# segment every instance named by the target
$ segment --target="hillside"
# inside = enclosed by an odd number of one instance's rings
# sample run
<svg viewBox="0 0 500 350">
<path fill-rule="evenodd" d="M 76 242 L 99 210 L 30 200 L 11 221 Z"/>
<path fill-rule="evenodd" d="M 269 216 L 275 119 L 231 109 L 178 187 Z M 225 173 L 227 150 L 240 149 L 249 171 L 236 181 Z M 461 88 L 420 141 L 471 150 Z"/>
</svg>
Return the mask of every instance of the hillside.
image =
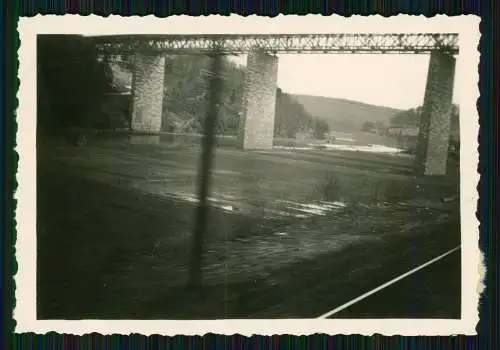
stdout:
<svg viewBox="0 0 500 350">
<path fill-rule="evenodd" d="M 303 105 L 305 110 L 314 117 L 317 117 L 325 121 L 329 124 L 331 130 L 348 132 L 359 131 L 363 123 L 367 121 L 380 122 L 387 126 L 390 124 L 390 120 L 401 110 L 391 108 L 372 105 L 348 100 L 325 97 L 308 95 L 293 94 L 296 100 Z"/>
<path fill-rule="evenodd" d="M 207 83 L 203 71 L 209 67 L 209 61 L 206 57 L 192 56 L 173 56 L 168 59 L 165 74 L 163 113 L 163 131 L 199 133 L 203 131 L 203 121 L 206 115 L 207 97 Z M 223 73 L 225 77 L 221 93 L 220 113 L 216 129 L 217 134 L 233 135 L 237 134 L 243 106 L 244 68 L 238 66 L 225 58 L 223 62 Z M 326 123 L 314 119 L 291 95 L 284 93 L 278 87 L 277 91 L 275 129 L 275 136 L 288 137 L 295 137 L 296 132 L 313 132 L 315 128 L 317 134 L 321 135 L 329 129 Z M 122 65 L 110 64 L 115 91 L 130 91 L 131 79 L 130 68 Z"/>
</svg>

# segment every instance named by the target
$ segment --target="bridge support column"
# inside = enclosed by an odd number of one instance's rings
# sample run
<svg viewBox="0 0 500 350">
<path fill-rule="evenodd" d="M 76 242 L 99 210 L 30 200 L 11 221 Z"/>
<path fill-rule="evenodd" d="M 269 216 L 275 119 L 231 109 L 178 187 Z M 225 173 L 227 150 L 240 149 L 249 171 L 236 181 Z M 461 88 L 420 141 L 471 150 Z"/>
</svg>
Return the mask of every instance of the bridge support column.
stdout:
<svg viewBox="0 0 500 350">
<path fill-rule="evenodd" d="M 239 144 L 244 149 L 271 149 L 273 145 L 274 128 L 275 118 L 276 92 L 278 65 L 278 57 L 274 56 L 258 51 L 253 51 L 248 54 L 244 88 L 244 108 L 242 120 L 240 121 Z"/>
<path fill-rule="evenodd" d="M 159 132 L 161 131 L 162 119 L 164 79 L 165 57 L 158 55 L 151 55 L 135 54 L 134 61 L 134 68 L 132 82 L 131 128 L 133 133 L 131 137 L 131 143 L 159 143 Z"/>
<path fill-rule="evenodd" d="M 450 133 L 450 124 L 452 108 L 453 87 L 455 71 L 455 58 L 451 55 L 439 52 L 431 53 L 425 93 L 415 158 L 415 172 L 419 175 L 445 175 L 447 170 L 448 153 Z"/>
</svg>

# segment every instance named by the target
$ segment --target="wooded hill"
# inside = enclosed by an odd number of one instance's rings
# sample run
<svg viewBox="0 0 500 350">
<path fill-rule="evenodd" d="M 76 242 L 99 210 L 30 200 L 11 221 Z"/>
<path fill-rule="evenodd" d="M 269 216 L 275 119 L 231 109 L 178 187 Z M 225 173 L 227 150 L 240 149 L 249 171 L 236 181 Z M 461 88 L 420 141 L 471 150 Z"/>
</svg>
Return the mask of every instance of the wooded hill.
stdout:
<svg viewBox="0 0 500 350">
<path fill-rule="evenodd" d="M 172 56 L 167 58 L 165 73 L 162 131 L 176 132 L 197 133 L 203 132 L 203 121 L 206 115 L 207 100 L 208 94 L 206 73 L 209 69 L 210 62 L 208 58 L 200 56 Z M 243 111 L 244 78 L 245 74 L 244 67 L 239 66 L 230 60 L 224 59 L 222 73 L 224 77 L 218 121 L 216 132 L 221 135 L 234 135 L 238 133 L 239 124 Z M 292 95 L 284 93 L 278 87 L 277 92 L 275 127 L 275 136 L 286 137 L 294 137 L 297 132 L 315 132 L 318 137 L 328 131 L 327 123 L 317 120 L 298 103 Z M 111 64 L 115 85 L 119 89 L 131 85 L 131 71 L 126 67 Z"/>
<path fill-rule="evenodd" d="M 342 99 L 318 96 L 294 94 L 293 96 L 304 108 L 308 113 L 327 122 L 331 130 L 346 132 L 356 132 L 361 130 L 363 124 L 368 121 L 375 123 L 380 122 L 386 127 L 391 124 L 391 119 L 398 114 L 401 110 L 392 108 L 372 105 L 359 102 Z"/>
</svg>

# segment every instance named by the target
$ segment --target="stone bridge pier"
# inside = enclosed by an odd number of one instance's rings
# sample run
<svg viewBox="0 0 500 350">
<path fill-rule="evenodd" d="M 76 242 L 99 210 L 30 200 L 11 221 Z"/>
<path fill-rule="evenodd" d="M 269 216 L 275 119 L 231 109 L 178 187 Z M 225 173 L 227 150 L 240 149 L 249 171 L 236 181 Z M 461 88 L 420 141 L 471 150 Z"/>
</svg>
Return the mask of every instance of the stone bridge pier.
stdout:
<svg viewBox="0 0 500 350">
<path fill-rule="evenodd" d="M 134 67 L 132 79 L 131 114 L 131 127 L 133 134 L 131 138 L 131 143 L 158 143 L 162 124 L 163 95 L 164 81 L 165 57 L 157 54 L 148 55 L 136 53 L 133 58 Z"/>
<path fill-rule="evenodd" d="M 437 51 L 433 51 L 430 56 L 430 59 L 425 93 L 415 158 L 415 173 L 419 175 L 445 175 L 447 170 L 448 153 L 450 134 L 450 126 L 452 107 L 453 88 L 455 71 L 455 58 L 451 55 Z"/>
<path fill-rule="evenodd" d="M 247 149 L 269 149 L 273 147 L 274 126 L 275 120 L 276 97 L 278 64 L 278 57 L 259 51 L 251 51 L 247 57 L 247 66 L 244 84 L 243 114 L 240 123 L 238 139 L 240 148 Z"/>
<path fill-rule="evenodd" d="M 268 149 L 273 148 L 278 64 L 278 57 L 259 51 L 251 51 L 247 57 L 247 66 L 244 83 L 244 92 L 242 118 L 239 129 L 238 140 L 240 148 L 247 149 Z M 132 83 L 131 110 L 131 123 L 132 135 L 130 139 L 132 143 L 159 143 L 159 134 L 161 130 L 162 122 L 164 75 L 165 67 L 165 57 L 158 54 L 147 54 L 136 53 L 133 58 L 134 65 Z"/>
</svg>

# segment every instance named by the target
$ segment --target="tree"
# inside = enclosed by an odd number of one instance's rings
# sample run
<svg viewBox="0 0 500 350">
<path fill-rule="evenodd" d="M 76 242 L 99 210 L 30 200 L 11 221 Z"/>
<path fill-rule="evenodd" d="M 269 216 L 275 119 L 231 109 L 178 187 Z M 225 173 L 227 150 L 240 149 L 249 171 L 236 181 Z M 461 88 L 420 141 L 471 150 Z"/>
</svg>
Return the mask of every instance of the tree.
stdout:
<svg viewBox="0 0 500 350">
<path fill-rule="evenodd" d="M 391 120 L 391 124 L 393 125 L 410 126 L 414 126 L 419 127 L 422 113 L 423 110 L 421 105 L 419 107 L 406 110 L 397 113 Z M 458 105 L 454 104 L 452 105 L 451 126 L 451 130 L 458 129 L 459 115 L 459 109 Z"/>
<path fill-rule="evenodd" d="M 421 109 L 420 107 L 418 108 L 413 108 L 399 112 L 392 118 L 391 119 L 391 124 L 393 125 L 410 126 L 418 126 L 420 122 Z"/>
<path fill-rule="evenodd" d="M 37 41 L 37 74 L 40 84 L 38 91 L 38 128 L 42 131 L 54 131 L 70 127 L 88 128 L 96 126 L 100 121 L 100 109 L 106 94 L 112 91 L 112 79 L 109 67 L 105 64 L 98 61 L 96 48 L 93 44 L 82 36 L 70 35 L 39 35 Z"/>
<path fill-rule="evenodd" d="M 322 140 L 325 139 L 325 134 L 329 132 L 329 126 L 325 121 L 317 119 L 316 117 L 316 122 L 314 135 L 316 139 Z"/>
<path fill-rule="evenodd" d="M 294 97 L 284 92 L 278 87 L 276 94 L 276 103 L 275 124 L 274 135 L 276 136 L 290 138 L 295 138 L 298 132 L 309 132 L 313 124 L 313 118 Z"/>
<path fill-rule="evenodd" d="M 367 132 L 373 130 L 375 127 L 375 123 L 371 121 L 367 121 L 363 123 L 361 130 L 365 132 Z"/>
</svg>

